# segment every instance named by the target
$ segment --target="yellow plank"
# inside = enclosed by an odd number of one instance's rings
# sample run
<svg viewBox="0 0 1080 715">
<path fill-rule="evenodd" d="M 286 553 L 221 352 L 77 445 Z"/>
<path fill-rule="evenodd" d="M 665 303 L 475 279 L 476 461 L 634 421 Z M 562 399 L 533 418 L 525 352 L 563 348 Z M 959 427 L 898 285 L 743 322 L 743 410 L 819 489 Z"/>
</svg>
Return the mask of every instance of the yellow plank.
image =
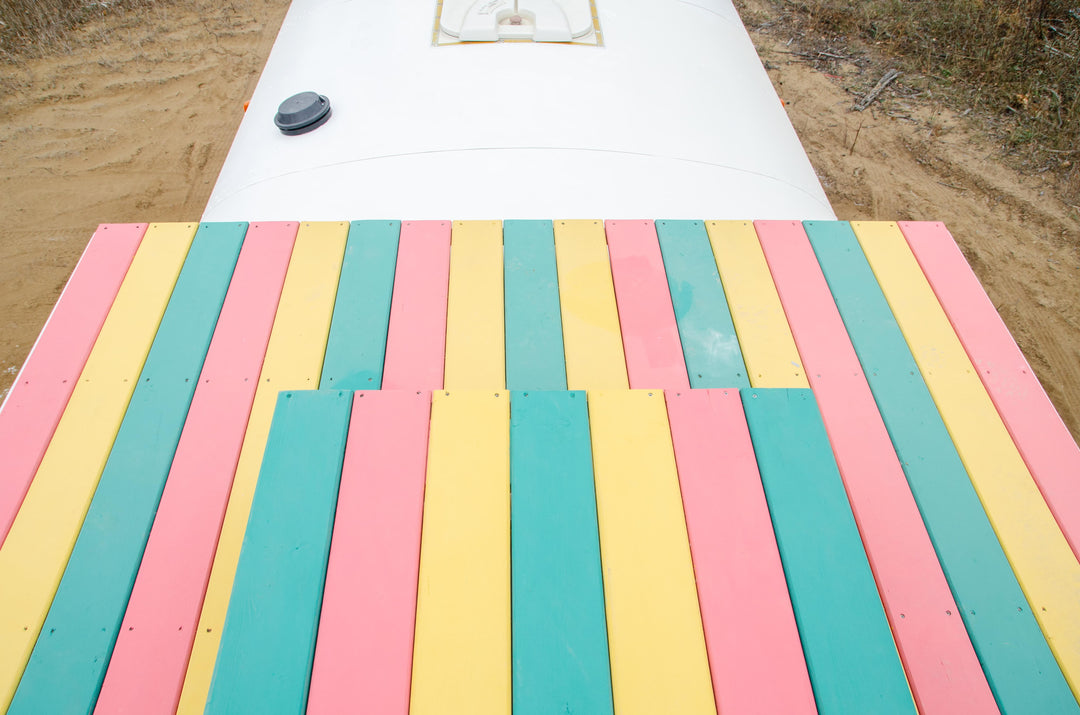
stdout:
<svg viewBox="0 0 1080 715">
<path fill-rule="evenodd" d="M 452 230 L 444 373 L 444 384 L 447 389 L 503 389 L 505 385 L 505 364 L 502 223 L 498 221 L 456 221 Z"/>
<path fill-rule="evenodd" d="M 240 552 L 278 391 L 298 389 L 317 389 L 333 310 L 349 225 L 343 222 L 311 223 L 300 225 L 274 322 L 235 475 L 177 713 L 201 714 L 204 710 Z"/>
<path fill-rule="evenodd" d="M 511 713 L 510 512 L 509 471 L 509 401 L 507 392 L 441 391 L 433 396 L 418 589 L 410 711 L 411 715 L 494 715 Z"/>
<path fill-rule="evenodd" d="M 193 224 L 151 224 L 136 254 L 6 540 L 0 550 L 0 713 L 8 707 L 57 589 L 147 355 L 198 225 Z"/>
<path fill-rule="evenodd" d="M 554 221 L 554 232 L 568 389 L 625 389 L 629 387 L 621 334 L 604 228 L 601 221 L 587 220 Z"/>
<path fill-rule="evenodd" d="M 809 388 L 808 382 L 781 303 L 752 223 L 743 221 L 709 221 L 706 225 L 752 386 L 768 388 Z"/>
<path fill-rule="evenodd" d="M 852 222 L 853 227 L 964 464 L 1022 588 L 1074 694 L 1080 693 L 1080 566 L 1062 534 L 962 346 L 895 222 Z"/>
<path fill-rule="evenodd" d="M 677 473 L 663 393 L 659 391 L 589 391 L 588 398 L 614 704 L 619 715 L 670 713 L 693 715 L 716 712 Z"/>
</svg>

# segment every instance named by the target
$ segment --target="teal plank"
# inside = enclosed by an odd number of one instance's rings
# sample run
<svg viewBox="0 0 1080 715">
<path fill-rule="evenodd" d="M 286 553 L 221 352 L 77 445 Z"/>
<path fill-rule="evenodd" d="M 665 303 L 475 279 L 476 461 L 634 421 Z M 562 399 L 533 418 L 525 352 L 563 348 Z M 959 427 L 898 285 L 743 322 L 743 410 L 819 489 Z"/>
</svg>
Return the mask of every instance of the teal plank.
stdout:
<svg viewBox="0 0 1080 715">
<path fill-rule="evenodd" d="M 336 301 L 325 355 L 320 388 L 353 390 L 380 389 L 381 385 L 400 231 L 400 221 L 367 220 L 351 222 L 340 277 Z"/>
<path fill-rule="evenodd" d="M 597 518 L 587 406 L 584 392 L 532 392 L 512 392 L 510 437 L 511 481 L 511 518 L 513 705 L 514 715 L 540 715 L 550 713 L 601 715 L 613 712 L 613 708 Z"/>
<path fill-rule="evenodd" d="M 758 389 L 740 391 L 768 504 L 818 709 L 822 713 L 916 713 L 916 709 L 812 391 L 804 389 Z"/>
<path fill-rule="evenodd" d="M 748 388 L 750 384 L 724 290 L 704 222 L 685 220 L 656 220 L 656 227 L 690 381 L 692 388 Z"/>
<path fill-rule="evenodd" d="M 244 712 L 257 713 L 304 713 L 306 704 L 352 401 L 352 392 L 334 390 L 279 393 L 240 556 L 205 713 L 209 715 Z"/>
<path fill-rule="evenodd" d="M 173 291 L 59 587 L 8 713 L 92 713 L 121 623 L 185 419 L 246 231 L 245 223 L 201 224 Z"/>
<path fill-rule="evenodd" d="M 1001 710 L 1007 713 L 1078 713 L 1077 704 L 1043 636 L 1007 560 L 894 317 L 853 232 L 847 222 L 805 222 L 805 228 L 856 351 L 977 654 Z"/>
<path fill-rule="evenodd" d="M 559 293 L 552 222 L 537 220 L 506 220 L 504 224 L 504 272 L 506 373 L 507 387 L 512 390 L 565 390 L 567 386 Z"/>
</svg>

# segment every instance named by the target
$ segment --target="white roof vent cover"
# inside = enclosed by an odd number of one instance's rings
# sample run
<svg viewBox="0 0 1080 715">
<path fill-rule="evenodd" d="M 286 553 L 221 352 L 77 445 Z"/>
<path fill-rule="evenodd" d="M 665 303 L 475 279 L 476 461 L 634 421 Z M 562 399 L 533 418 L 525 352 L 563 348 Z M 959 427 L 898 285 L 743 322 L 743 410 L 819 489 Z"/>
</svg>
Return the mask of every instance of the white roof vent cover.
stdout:
<svg viewBox="0 0 1080 715">
<path fill-rule="evenodd" d="M 440 30 L 462 42 L 493 42 L 501 40 L 531 40 L 535 42 L 569 42 L 589 34 L 594 29 L 590 0 L 443 0 L 440 18 Z"/>
</svg>

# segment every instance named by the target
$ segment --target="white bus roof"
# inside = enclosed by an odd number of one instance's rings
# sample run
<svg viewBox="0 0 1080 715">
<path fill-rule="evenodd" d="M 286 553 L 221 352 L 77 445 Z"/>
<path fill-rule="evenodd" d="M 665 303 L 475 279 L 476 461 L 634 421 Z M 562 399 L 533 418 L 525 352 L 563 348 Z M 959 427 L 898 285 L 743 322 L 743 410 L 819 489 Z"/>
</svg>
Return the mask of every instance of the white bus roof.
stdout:
<svg viewBox="0 0 1080 715">
<path fill-rule="evenodd" d="M 246 220 L 402 218 L 581 218 L 612 217 L 829 219 L 834 216 L 818 180 L 735 10 L 727 0 L 597 0 L 600 46 L 521 42 L 473 43 L 438 46 L 433 41 L 437 3 L 328 0 L 294 0 L 205 211 L 204 220 Z M 285 136 L 272 121 L 281 101 L 303 90 L 328 96 L 333 111 L 328 123 L 304 135 Z"/>
</svg>

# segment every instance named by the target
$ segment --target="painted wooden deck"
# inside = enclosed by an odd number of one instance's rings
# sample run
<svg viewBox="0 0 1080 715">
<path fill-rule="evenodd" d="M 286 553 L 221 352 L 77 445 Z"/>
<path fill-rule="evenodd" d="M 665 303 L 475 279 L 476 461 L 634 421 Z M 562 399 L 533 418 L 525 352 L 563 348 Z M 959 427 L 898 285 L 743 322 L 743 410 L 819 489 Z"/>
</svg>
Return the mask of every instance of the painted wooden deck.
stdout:
<svg viewBox="0 0 1080 715">
<path fill-rule="evenodd" d="M 261 712 L 495 713 L 954 712 L 1077 713 L 1080 688 L 1080 453 L 944 226 L 934 223 L 767 222 L 659 220 L 561 221 L 393 221 L 102 225 L 96 232 L 0 413 L 0 713 Z"/>
</svg>

